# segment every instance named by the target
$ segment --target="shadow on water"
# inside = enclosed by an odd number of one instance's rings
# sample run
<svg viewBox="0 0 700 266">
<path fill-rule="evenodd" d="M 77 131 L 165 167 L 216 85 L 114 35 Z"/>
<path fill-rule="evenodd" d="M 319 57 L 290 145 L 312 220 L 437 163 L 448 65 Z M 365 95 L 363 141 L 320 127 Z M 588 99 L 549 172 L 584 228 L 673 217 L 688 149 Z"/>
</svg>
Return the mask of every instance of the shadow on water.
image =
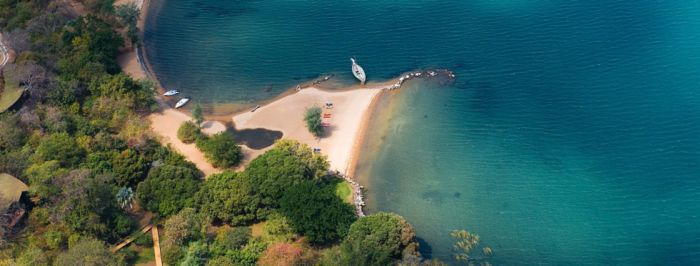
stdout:
<svg viewBox="0 0 700 266">
<path fill-rule="evenodd" d="M 233 134 L 235 139 L 238 143 L 243 144 L 247 146 L 252 149 L 262 149 L 270 146 L 274 144 L 276 140 L 282 139 L 283 133 L 280 131 L 270 130 L 262 128 L 250 129 L 236 130 L 233 126 L 233 122 L 227 122 L 226 125 L 227 131 Z"/>
<path fill-rule="evenodd" d="M 417 237 L 416 239 L 419 244 L 419 251 L 424 258 L 432 258 L 432 246 L 423 239 L 424 238 Z"/>
</svg>

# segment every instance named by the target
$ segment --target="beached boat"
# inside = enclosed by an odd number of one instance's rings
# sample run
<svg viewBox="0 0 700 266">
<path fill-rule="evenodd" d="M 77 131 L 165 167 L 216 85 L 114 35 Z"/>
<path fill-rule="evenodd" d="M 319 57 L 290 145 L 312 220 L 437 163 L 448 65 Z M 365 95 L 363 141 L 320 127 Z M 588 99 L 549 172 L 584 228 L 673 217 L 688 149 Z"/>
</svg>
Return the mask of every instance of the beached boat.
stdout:
<svg viewBox="0 0 700 266">
<path fill-rule="evenodd" d="M 188 103 L 190 99 L 188 98 L 183 98 L 181 99 L 176 103 L 175 108 L 179 108 L 183 106 Z"/>
<path fill-rule="evenodd" d="M 353 74 L 357 79 L 361 81 L 361 84 L 364 84 L 366 80 L 366 76 L 364 71 L 362 67 L 356 63 L 355 59 L 353 58 L 351 58 L 352 66 L 352 70 Z"/>
<path fill-rule="evenodd" d="M 256 105 L 251 111 L 252 112 L 254 112 L 258 110 L 261 106 L 260 105 Z"/>
<path fill-rule="evenodd" d="M 171 96 L 179 94 L 179 91 L 175 90 L 170 90 L 166 92 L 162 95 L 167 96 Z"/>
</svg>

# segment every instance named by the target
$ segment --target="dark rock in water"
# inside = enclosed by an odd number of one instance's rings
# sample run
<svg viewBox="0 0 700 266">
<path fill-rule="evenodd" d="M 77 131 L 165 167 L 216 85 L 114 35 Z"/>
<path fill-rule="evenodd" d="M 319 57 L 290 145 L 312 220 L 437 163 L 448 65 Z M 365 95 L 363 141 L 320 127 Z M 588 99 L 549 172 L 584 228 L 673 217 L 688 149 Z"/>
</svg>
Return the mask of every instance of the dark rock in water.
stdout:
<svg viewBox="0 0 700 266">
<path fill-rule="evenodd" d="M 452 195 L 456 198 L 460 198 L 461 197 L 461 193 L 460 192 L 456 192 Z"/>
<path fill-rule="evenodd" d="M 424 118 L 428 118 L 428 115 L 426 114 L 425 113 Z"/>
</svg>

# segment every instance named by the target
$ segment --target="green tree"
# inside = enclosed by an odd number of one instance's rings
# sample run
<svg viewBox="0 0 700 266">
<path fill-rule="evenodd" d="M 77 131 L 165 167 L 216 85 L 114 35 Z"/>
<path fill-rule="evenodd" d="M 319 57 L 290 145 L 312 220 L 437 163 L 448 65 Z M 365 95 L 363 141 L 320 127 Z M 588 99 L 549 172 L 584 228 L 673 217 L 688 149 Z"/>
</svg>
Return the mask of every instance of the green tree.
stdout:
<svg viewBox="0 0 700 266">
<path fill-rule="evenodd" d="M 404 218 L 396 214 L 379 212 L 359 219 L 351 225 L 346 238 L 343 241 L 340 246 L 342 264 L 363 265 L 388 265 L 393 264 L 402 258 L 402 255 L 414 255 L 419 256 L 417 250 L 418 246 L 414 229 Z"/>
<path fill-rule="evenodd" d="M 328 185 L 321 185 L 311 181 L 307 181 L 291 187 L 286 191 L 280 202 L 280 212 L 289 218 L 292 228 L 298 233 L 307 237 L 310 243 L 314 243 L 318 244 L 331 242 L 344 237 L 347 233 L 349 227 L 355 220 L 354 208 L 337 197 L 334 192 L 334 186 Z"/>
<path fill-rule="evenodd" d="M 16 265 L 23 266 L 46 266 L 50 265 L 46 253 L 36 246 L 30 245 L 22 251 L 22 253 L 18 256 L 16 261 Z"/>
<path fill-rule="evenodd" d="M 72 246 L 65 252 L 58 255 L 55 262 L 56 265 L 72 265 L 95 266 L 118 265 L 114 262 L 116 261 L 112 253 L 108 250 L 103 242 L 95 239 L 82 239 Z"/>
<path fill-rule="evenodd" d="M 115 9 L 115 13 L 117 17 L 123 25 L 127 27 L 127 34 L 131 40 L 132 44 L 136 42 L 138 38 L 138 30 L 137 25 L 138 19 L 140 15 L 140 10 L 133 1 L 129 3 L 117 6 Z"/>
<path fill-rule="evenodd" d="M 150 166 L 150 163 L 134 149 L 126 149 L 117 155 L 112 162 L 113 172 L 115 176 L 115 181 L 118 186 L 134 186 L 145 178 Z"/>
<path fill-rule="evenodd" d="M 304 121 L 306 122 L 307 128 L 314 136 L 319 137 L 323 135 L 324 130 L 322 124 L 322 117 L 321 119 L 322 112 L 322 108 L 315 106 L 310 108 L 306 109 L 304 117 Z"/>
<path fill-rule="evenodd" d="M 196 266 L 205 265 L 207 260 L 209 256 L 209 251 L 206 243 L 200 241 L 196 241 L 190 243 L 185 254 L 183 261 L 181 262 L 180 266 Z"/>
<path fill-rule="evenodd" d="M 35 197 L 40 201 L 47 201 L 54 196 L 60 193 L 60 189 L 56 186 L 53 183 L 56 178 L 68 173 L 68 171 L 61 168 L 58 161 L 48 161 L 40 164 L 35 164 L 31 166 L 25 171 L 25 175 L 29 177 L 29 191 L 31 195 Z"/>
<path fill-rule="evenodd" d="M 178 139 L 187 144 L 195 142 L 201 135 L 202 134 L 199 127 L 194 123 L 191 121 L 186 121 L 182 123 L 177 132 L 177 135 Z"/>
<path fill-rule="evenodd" d="M 194 107 L 192 111 L 192 116 L 197 126 L 201 126 L 201 125 L 204 121 L 204 119 L 202 107 L 198 102 Z"/>
<path fill-rule="evenodd" d="M 169 265 L 177 265 L 184 255 L 181 247 L 190 242 L 199 240 L 205 238 L 206 228 L 208 224 L 208 219 L 204 216 L 191 208 L 185 208 L 166 220 L 164 224 L 165 233 L 162 241 L 163 255 L 164 262 L 165 262 Z"/>
<path fill-rule="evenodd" d="M 73 137 L 64 132 L 49 135 L 41 140 L 35 152 L 34 159 L 39 162 L 44 162 L 54 160 L 58 161 L 63 167 L 70 167 L 77 166 L 80 162 L 85 154 L 84 150 L 78 146 Z"/>
<path fill-rule="evenodd" d="M 198 173 L 189 168 L 169 165 L 164 165 L 159 167 L 151 168 L 147 178 L 139 184 L 136 193 L 137 197 L 146 209 L 156 212 L 164 216 L 169 216 L 176 213 L 183 208 L 188 206 L 192 206 L 192 197 L 198 190 L 200 183 Z"/>
<path fill-rule="evenodd" d="M 290 140 L 281 140 L 276 143 L 274 147 L 251 161 L 243 174 L 251 189 L 252 200 L 259 204 L 259 208 L 266 209 L 259 212 L 262 215 L 279 206 L 279 200 L 287 189 L 293 185 L 297 184 L 310 180 L 319 180 L 326 174 L 328 167 L 328 163 L 324 156 L 313 153 L 309 147 L 296 141 Z"/>
<path fill-rule="evenodd" d="M 19 121 L 15 115 L 8 112 L 6 113 L 0 113 L 0 152 L 20 148 L 23 144 L 25 140 L 25 133 L 18 127 Z"/>
<path fill-rule="evenodd" d="M 237 165 L 242 160 L 243 156 L 240 148 L 235 141 L 233 135 L 228 132 L 221 132 L 210 136 L 212 137 L 205 138 L 203 137 L 196 140 L 196 145 L 205 155 L 207 159 L 214 167 L 221 168 L 228 168 Z"/>
<path fill-rule="evenodd" d="M 289 221 L 286 217 L 276 212 L 268 216 L 263 228 L 265 233 L 263 239 L 269 242 L 288 242 L 293 240 L 296 238 L 296 234 L 294 233 L 294 229 L 290 226 Z"/>
<path fill-rule="evenodd" d="M 256 216 L 257 201 L 255 196 L 251 194 L 247 182 L 237 173 L 228 171 L 223 173 L 209 176 L 195 196 L 194 195 L 195 204 L 201 212 L 217 220 L 232 224 L 239 224 L 248 223 L 254 220 Z"/>
<path fill-rule="evenodd" d="M 217 235 L 213 244 L 211 248 L 212 253 L 224 255 L 228 250 L 240 249 L 244 247 L 248 242 L 251 237 L 251 231 L 250 227 L 236 227 L 231 229 L 225 230 L 221 230 Z"/>
<path fill-rule="evenodd" d="M 88 235 L 110 240 L 116 240 L 129 233 L 133 227 L 133 223 L 121 210 L 113 193 L 112 181 L 109 175 L 94 175 L 88 170 L 74 170 L 56 179 L 53 184 L 62 192 L 51 200 L 60 203 L 54 207 L 52 216 L 62 222 L 73 231 Z"/>
<path fill-rule="evenodd" d="M 85 82 L 97 77 L 105 71 L 111 74 L 119 73 L 120 69 L 116 59 L 119 47 L 123 45 L 123 40 L 114 29 L 114 27 L 99 17 L 93 15 L 89 15 L 72 21 L 65 27 L 61 35 L 64 46 L 70 48 L 69 53 L 66 57 L 61 58 L 58 64 L 62 79 L 68 80 L 75 78 Z"/>
<path fill-rule="evenodd" d="M 138 110 L 149 110 L 151 106 L 155 104 L 153 97 L 153 91 L 149 88 L 143 86 L 143 84 L 134 80 L 129 76 L 123 73 L 120 73 L 107 79 L 107 80 L 91 90 L 93 96 L 100 96 L 109 97 L 113 99 L 119 100 L 126 104 L 131 108 L 135 108 Z"/>
</svg>

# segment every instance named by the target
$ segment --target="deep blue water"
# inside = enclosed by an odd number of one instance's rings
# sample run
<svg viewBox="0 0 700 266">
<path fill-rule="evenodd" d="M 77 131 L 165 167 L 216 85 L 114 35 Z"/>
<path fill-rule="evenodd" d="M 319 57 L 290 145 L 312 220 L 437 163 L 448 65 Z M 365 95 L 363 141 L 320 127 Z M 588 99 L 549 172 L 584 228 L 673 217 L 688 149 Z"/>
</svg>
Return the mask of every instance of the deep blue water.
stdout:
<svg viewBox="0 0 700 266">
<path fill-rule="evenodd" d="M 490 261 L 498 265 L 700 265 L 700 1 L 533 1 L 519 0 L 367 1 L 289 1 L 159 0 L 152 7 L 145 40 L 149 58 L 165 87 L 175 87 L 199 101 L 246 102 L 268 98 L 295 84 L 331 72 L 340 83 L 352 82 L 348 58 L 355 55 L 372 80 L 380 81 L 417 68 L 444 67 L 456 71 L 456 84 L 444 86 L 430 81 L 414 81 L 381 104 L 386 110 L 373 121 L 367 151 L 359 169 L 360 179 L 368 187 L 369 211 L 394 211 L 408 218 L 424 241 L 423 254 L 450 261 L 451 252 L 450 230 L 465 228 L 481 236 L 483 244 L 491 246 L 496 254 Z"/>
</svg>

